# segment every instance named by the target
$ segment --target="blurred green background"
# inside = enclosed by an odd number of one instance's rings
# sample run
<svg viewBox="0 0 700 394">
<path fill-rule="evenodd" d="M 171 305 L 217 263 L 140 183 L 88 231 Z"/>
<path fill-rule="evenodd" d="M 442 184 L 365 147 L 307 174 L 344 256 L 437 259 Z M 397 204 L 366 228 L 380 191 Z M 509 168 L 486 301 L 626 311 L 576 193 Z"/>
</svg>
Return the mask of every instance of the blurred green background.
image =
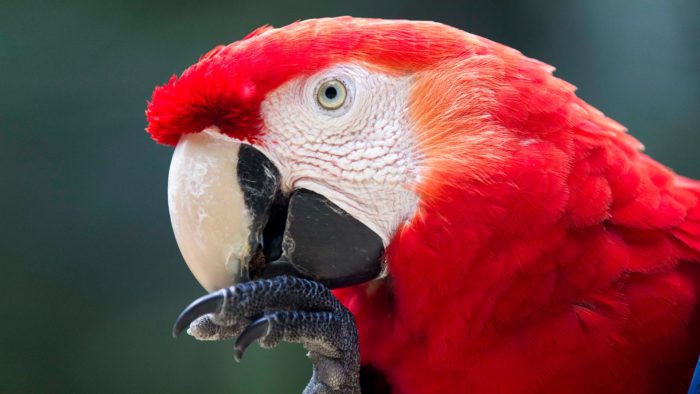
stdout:
<svg viewBox="0 0 700 394">
<path fill-rule="evenodd" d="M 557 74 L 580 87 L 579 95 L 622 123 L 646 144 L 650 154 L 685 175 L 700 178 L 700 1 L 541 1 L 519 2 L 390 1 L 298 2 L 260 0 L 244 2 L 121 1 L 45 2 L 3 0 L 0 6 L 0 290 L 0 393 L 194 393 L 299 393 L 310 375 L 310 366 L 300 346 L 285 345 L 271 352 L 253 346 L 241 364 L 233 363 L 232 342 L 200 343 L 189 338 L 171 339 L 170 326 L 182 307 L 204 293 L 185 266 L 172 235 L 167 209 L 166 184 L 171 148 L 154 144 L 145 133 L 144 108 L 154 86 L 184 69 L 216 44 L 233 42 L 261 24 L 284 25 L 297 19 L 348 14 L 388 18 L 430 19 L 447 23 L 520 49 L 526 54 L 557 66 Z"/>
</svg>

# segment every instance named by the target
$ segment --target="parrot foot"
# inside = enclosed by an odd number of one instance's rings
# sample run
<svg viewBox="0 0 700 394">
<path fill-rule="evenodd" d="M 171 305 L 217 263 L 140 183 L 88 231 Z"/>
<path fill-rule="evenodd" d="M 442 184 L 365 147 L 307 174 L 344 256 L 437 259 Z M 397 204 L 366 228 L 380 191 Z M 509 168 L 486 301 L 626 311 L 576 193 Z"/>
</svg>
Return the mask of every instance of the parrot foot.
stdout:
<svg viewBox="0 0 700 394">
<path fill-rule="evenodd" d="M 212 293 L 198 299 L 185 309 L 178 318 L 173 329 L 173 335 L 177 337 L 187 326 L 189 334 L 200 340 L 219 340 L 238 336 L 235 345 L 235 359 L 239 361 L 250 344 L 257 340 L 262 348 L 273 348 L 282 341 L 300 343 L 304 345 L 313 364 L 313 375 L 303 394 L 360 393 L 359 375 L 360 371 L 358 336 L 353 316 L 333 295 L 328 288 L 318 282 L 289 276 L 270 278 L 241 283 Z"/>
</svg>

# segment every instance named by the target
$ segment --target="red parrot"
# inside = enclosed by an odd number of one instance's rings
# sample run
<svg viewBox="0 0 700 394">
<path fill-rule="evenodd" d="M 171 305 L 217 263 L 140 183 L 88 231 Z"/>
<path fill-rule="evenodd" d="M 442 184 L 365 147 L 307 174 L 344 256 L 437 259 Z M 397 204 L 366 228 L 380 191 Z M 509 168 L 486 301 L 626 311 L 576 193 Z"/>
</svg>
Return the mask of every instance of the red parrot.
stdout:
<svg viewBox="0 0 700 394">
<path fill-rule="evenodd" d="M 265 278 L 292 273 L 327 286 L 355 319 L 362 369 L 381 377 L 393 393 L 666 393 L 687 391 L 700 348 L 700 182 L 680 176 L 649 157 L 625 128 L 576 96 L 574 86 L 552 75 L 554 68 L 501 44 L 438 23 L 341 17 L 302 21 L 276 30 L 265 25 L 238 42 L 214 48 L 186 71 L 155 90 L 147 108 L 148 131 L 157 142 L 177 146 L 170 174 L 170 210 L 178 243 L 196 278 L 213 294 L 221 313 L 202 317 L 190 325 L 190 333 L 204 340 L 238 336 L 253 319 L 259 335 L 270 334 L 275 324 L 288 324 L 278 338 L 302 343 L 332 360 L 308 327 L 293 331 L 289 322 L 336 318 L 318 311 L 342 310 L 327 303 L 297 308 L 285 297 L 236 319 L 230 301 Z M 277 342 L 269 338 L 259 343 L 270 348 Z M 249 287 L 225 287 L 251 280 Z"/>
</svg>

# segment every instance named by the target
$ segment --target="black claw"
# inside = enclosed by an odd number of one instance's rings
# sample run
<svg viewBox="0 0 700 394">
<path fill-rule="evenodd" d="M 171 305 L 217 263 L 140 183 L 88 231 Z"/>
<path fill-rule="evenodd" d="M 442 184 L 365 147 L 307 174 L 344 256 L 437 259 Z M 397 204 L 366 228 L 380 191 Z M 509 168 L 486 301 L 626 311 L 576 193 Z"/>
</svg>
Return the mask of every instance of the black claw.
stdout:
<svg viewBox="0 0 700 394">
<path fill-rule="evenodd" d="M 267 334 L 271 324 L 269 318 L 263 317 L 252 323 L 247 327 L 245 329 L 236 340 L 234 351 L 234 359 L 239 362 L 242 358 L 244 352 L 253 342 Z"/>
<path fill-rule="evenodd" d="M 225 302 L 226 296 L 226 289 L 219 290 L 220 291 L 206 295 L 197 299 L 184 309 L 176 320 L 172 331 L 173 337 L 176 337 L 195 320 L 201 316 L 211 313 L 217 313 L 221 311 Z"/>
</svg>

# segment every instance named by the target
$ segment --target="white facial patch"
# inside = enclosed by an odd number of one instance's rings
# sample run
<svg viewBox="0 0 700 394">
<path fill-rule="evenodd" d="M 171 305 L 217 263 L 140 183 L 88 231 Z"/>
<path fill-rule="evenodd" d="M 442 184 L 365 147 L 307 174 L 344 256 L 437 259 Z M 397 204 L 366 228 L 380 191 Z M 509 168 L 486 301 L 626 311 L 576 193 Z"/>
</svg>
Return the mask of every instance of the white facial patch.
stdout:
<svg viewBox="0 0 700 394">
<path fill-rule="evenodd" d="M 412 188 L 418 176 L 416 144 L 409 126 L 408 105 L 410 82 L 408 77 L 391 76 L 356 65 L 338 65 L 312 76 L 290 81 L 268 95 L 261 105 L 261 112 L 264 122 L 264 135 L 260 149 L 279 167 L 282 177 L 282 187 L 288 192 L 295 189 L 304 188 L 320 193 L 377 233 L 387 245 L 399 225 L 413 216 L 418 198 Z M 328 80 L 338 80 L 346 87 L 347 96 L 343 105 L 336 109 L 326 109 L 318 103 L 317 96 L 319 86 Z"/>
</svg>

